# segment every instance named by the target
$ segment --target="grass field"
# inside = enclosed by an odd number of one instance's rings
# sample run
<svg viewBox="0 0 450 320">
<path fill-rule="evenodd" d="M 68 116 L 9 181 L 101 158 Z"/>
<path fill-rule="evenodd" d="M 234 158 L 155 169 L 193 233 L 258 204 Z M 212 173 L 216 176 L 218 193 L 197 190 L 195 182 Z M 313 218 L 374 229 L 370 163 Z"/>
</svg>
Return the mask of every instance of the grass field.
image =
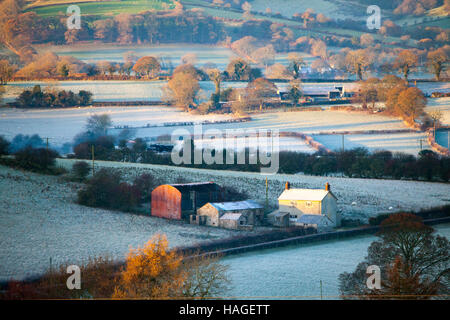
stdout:
<svg viewBox="0 0 450 320">
<path fill-rule="evenodd" d="M 28 11 L 33 11 L 42 16 L 55 16 L 61 13 L 65 15 L 69 4 L 77 4 L 80 8 L 82 15 L 111 16 L 123 13 L 137 13 L 149 10 L 157 10 L 172 9 L 174 8 L 174 4 L 172 0 L 133 0 L 111 1 L 94 1 L 92 2 L 83 0 L 79 1 L 73 0 L 54 0 L 58 3 L 53 5 L 53 1 L 48 1 L 48 6 L 37 7 L 28 9 Z M 46 3 L 42 1 L 39 5 Z"/>
<path fill-rule="evenodd" d="M 117 259 L 123 259 L 130 246 L 135 247 L 144 243 L 156 232 L 167 234 L 171 246 L 193 244 L 242 234 L 242 232 L 213 228 L 202 227 L 146 216 L 139 216 L 106 210 L 81 206 L 74 203 L 76 192 L 79 186 L 72 183 L 66 183 L 57 177 L 19 171 L 0 166 L 0 241 L 3 245 L 0 249 L 0 279 L 20 278 L 48 270 L 50 257 L 54 266 L 67 262 L 76 263 L 102 254 Z M 318 177 L 299 175 L 269 175 L 269 202 L 274 205 L 286 181 L 290 181 L 293 187 L 312 188 L 321 188 L 329 181 L 338 200 L 338 206 L 345 218 L 359 218 L 365 220 L 369 217 L 381 212 L 404 210 L 414 210 L 448 204 L 449 184 L 405 181 L 339 178 L 337 177 Z M 257 173 L 206 170 L 113 162 L 96 161 L 96 166 L 121 171 L 127 180 L 132 179 L 139 174 L 148 173 L 172 183 L 183 176 L 190 181 L 214 181 L 223 187 L 232 186 L 240 190 L 245 190 L 251 198 L 264 202 L 265 176 Z M 74 161 L 59 159 L 58 166 L 62 166 L 70 169 Z"/>
<path fill-rule="evenodd" d="M 252 10 L 260 12 L 265 12 L 266 8 L 270 8 L 274 14 L 278 12 L 287 17 L 292 17 L 292 14 L 306 11 L 307 9 L 311 9 L 315 12 L 324 14 L 324 15 L 333 19 L 343 19 L 347 18 L 354 19 L 362 19 L 366 12 L 366 7 L 356 3 L 349 3 L 349 1 L 323 0 L 306 0 L 302 1 L 294 0 L 279 0 L 275 1 L 271 0 L 254 0 L 251 2 Z"/>
</svg>

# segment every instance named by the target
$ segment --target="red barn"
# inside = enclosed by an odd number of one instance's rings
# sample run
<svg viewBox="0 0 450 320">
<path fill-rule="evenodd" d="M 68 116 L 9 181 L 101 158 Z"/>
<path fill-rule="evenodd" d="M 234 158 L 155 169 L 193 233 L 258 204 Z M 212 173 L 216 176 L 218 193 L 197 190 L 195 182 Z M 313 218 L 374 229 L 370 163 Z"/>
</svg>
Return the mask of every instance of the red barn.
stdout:
<svg viewBox="0 0 450 320">
<path fill-rule="evenodd" d="M 186 218 L 191 214 L 195 214 L 197 209 L 209 202 L 213 202 L 222 201 L 222 190 L 219 185 L 212 182 L 201 182 L 199 183 L 177 184 L 159 186 L 152 191 L 151 198 L 151 215 L 154 216 L 163 218 L 180 220 Z"/>
</svg>

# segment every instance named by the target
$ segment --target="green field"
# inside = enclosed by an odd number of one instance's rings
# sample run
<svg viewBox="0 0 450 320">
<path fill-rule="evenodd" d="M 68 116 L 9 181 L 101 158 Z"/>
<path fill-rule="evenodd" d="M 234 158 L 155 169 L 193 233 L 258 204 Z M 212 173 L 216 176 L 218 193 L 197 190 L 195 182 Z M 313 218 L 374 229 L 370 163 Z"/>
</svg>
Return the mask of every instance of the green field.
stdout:
<svg viewBox="0 0 450 320">
<path fill-rule="evenodd" d="M 175 7 L 172 0 L 124 0 L 120 1 L 109 1 L 87 2 L 84 3 L 75 1 L 70 1 L 66 4 L 51 5 L 29 9 L 29 11 L 33 11 L 42 16 L 55 16 L 59 14 L 66 14 L 67 7 L 71 4 L 76 4 L 80 7 L 82 16 L 83 15 L 110 16 L 122 13 L 137 13 L 149 10 L 163 10 L 167 8 L 172 9 Z"/>
</svg>

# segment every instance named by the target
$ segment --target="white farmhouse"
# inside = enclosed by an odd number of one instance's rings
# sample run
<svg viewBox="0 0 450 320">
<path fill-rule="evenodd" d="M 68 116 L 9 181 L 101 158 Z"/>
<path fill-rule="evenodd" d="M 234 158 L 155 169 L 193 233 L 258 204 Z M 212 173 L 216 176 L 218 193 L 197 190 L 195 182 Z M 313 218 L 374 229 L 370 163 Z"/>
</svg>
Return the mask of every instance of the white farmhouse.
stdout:
<svg viewBox="0 0 450 320">
<path fill-rule="evenodd" d="M 325 189 L 291 189 L 287 182 L 286 187 L 282 194 L 278 197 L 279 209 L 268 216 L 272 224 L 279 226 L 303 226 L 314 227 L 318 229 L 326 229 L 341 226 L 341 217 L 337 208 L 337 197 L 331 192 L 329 183 L 325 184 Z"/>
</svg>

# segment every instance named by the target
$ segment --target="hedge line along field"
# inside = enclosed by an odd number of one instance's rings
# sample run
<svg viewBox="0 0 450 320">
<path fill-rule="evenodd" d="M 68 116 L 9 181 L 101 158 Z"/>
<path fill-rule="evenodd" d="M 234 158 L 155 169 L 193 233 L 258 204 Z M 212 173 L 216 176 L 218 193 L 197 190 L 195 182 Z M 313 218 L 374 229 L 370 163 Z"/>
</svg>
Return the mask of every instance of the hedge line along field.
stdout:
<svg viewBox="0 0 450 320">
<path fill-rule="evenodd" d="M 154 101 L 161 101 L 163 97 L 163 88 L 168 82 L 160 80 L 150 81 L 121 81 L 111 80 L 105 81 L 100 80 L 88 81 L 71 81 L 50 82 L 38 81 L 23 81 L 11 82 L 5 87 L 4 102 L 13 102 L 20 94 L 23 90 L 31 88 L 36 85 L 40 85 L 42 89 L 49 87 L 74 91 L 85 90 L 93 93 L 93 99 L 97 101 L 148 101 L 150 105 Z M 326 82 L 320 83 L 316 82 L 314 83 L 303 83 L 302 88 L 305 94 L 327 92 L 334 89 L 334 86 L 343 85 L 346 91 L 358 91 L 358 84 L 354 82 L 352 83 Z M 431 95 L 435 91 L 447 93 L 450 92 L 450 83 L 440 82 L 435 83 L 421 82 L 416 85 L 427 95 Z M 207 101 L 215 89 L 214 84 L 209 81 L 200 81 L 199 101 Z M 232 82 L 224 81 L 222 84 L 222 89 L 231 88 L 243 88 L 247 86 L 248 82 Z M 281 83 L 275 82 L 280 91 L 287 90 L 288 83 Z M 436 103 L 441 103 L 439 99 L 432 98 L 427 100 L 430 106 Z M 226 64 L 227 60 L 223 58 L 220 63 Z M 280 56 L 280 60 L 286 57 Z M 287 63 L 287 59 L 285 59 L 283 63 Z"/>
<path fill-rule="evenodd" d="M 268 194 L 269 206 L 277 207 L 277 199 L 283 190 L 287 181 L 291 183 L 291 188 L 306 188 L 319 189 L 324 188 L 326 182 L 330 183 L 333 191 L 338 199 L 338 205 L 344 218 L 351 219 L 360 219 L 366 222 L 369 217 L 382 213 L 403 210 L 418 211 L 422 209 L 450 204 L 450 184 L 412 181 L 367 179 L 297 175 L 276 174 L 267 176 L 259 173 L 185 168 L 181 167 L 102 161 L 96 161 L 96 168 L 105 168 L 118 170 L 130 181 L 142 173 L 149 173 L 169 183 L 175 183 L 181 179 L 188 182 L 213 181 L 223 186 L 233 187 L 239 191 L 246 192 L 250 198 L 260 201 L 265 204 L 265 179 L 268 178 L 269 185 Z M 75 160 L 57 159 L 58 165 L 70 168 Z"/>
</svg>

